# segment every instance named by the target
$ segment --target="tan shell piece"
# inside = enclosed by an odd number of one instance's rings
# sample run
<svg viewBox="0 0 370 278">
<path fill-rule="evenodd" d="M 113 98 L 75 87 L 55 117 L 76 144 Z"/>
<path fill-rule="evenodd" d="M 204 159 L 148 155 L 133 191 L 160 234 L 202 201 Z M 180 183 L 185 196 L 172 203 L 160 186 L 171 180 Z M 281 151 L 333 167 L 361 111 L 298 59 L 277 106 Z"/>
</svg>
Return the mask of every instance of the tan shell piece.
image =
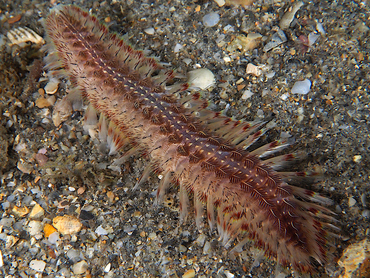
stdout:
<svg viewBox="0 0 370 278">
<path fill-rule="evenodd" d="M 59 126 L 62 122 L 66 121 L 72 113 L 73 112 L 72 107 L 71 101 L 68 98 L 68 96 L 65 96 L 63 99 L 59 100 L 56 102 L 54 107 L 52 116 L 52 120 L 55 126 Z"/>
<path fill-rule="evenodd" d="M 44 214 L 44 210 L 40 205 L 36 203 L 32 209 L 29 215 L 29 218 L 34 219 L 36 219 L 42 217 Z"/>
<path fill-rule="evenodd" d="M 65 216 L 58 216 L 53 219 L 53 225 L 58 231 L 60 233 L 63 235 L 70 235 L 76 233 L 80 231 L 82 227 L 82 224 L 76 217 L 68 215 L 63 215 Z"/>
</svg>

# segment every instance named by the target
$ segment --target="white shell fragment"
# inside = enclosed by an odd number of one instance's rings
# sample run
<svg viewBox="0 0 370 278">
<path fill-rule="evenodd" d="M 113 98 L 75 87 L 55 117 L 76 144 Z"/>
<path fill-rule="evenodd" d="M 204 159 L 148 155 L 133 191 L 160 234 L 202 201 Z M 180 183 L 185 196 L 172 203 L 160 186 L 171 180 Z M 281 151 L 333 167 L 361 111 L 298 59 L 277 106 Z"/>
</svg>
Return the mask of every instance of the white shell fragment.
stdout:
<svg viewBox="0 0 370 278">
<path fill-rule="evenodd" d="M 198 69 L 188 72 L 188 81 L 190 88 L 198 88 L 203 90 L 209 87 L 214 84 L 215 80 L 215 76 L 214 75 L 210 70 L 205 68 L 200 68 L 202 69 Z"/>
<path fill-rule="evenodd" d="M 28 223 L 27 230 L 31 236 L 36 236 L 40 234 L 41 234 L 43 227 L 41 222 L 39 221 L 33 220 Z"/>
<path fill-rule="evenodd" d="M 353 207 L 357 202 L 353 197 L 350 197 L 348 200 L 349 207 Z"/>
<path fill-rule="evenodd" d="M 11 30 L 7 33 L 7 36 L 9 40 L 10 41 L 9 46 L 18 45 L 19 47 L 23 47 L 25 46 L 27 42 L 31 42 L 35 44 L 40 46 L 44 44 L 45 42 L 43 38 L 34 31 L 31 29 L 27 27 L 20 27 L 15 29 Z"/>
<path fill-rule="evenodd" d="M 214 0 L 218 5 L 220 7 L 224 6 L 226 2 L 224 1 L 226 0 Z"/>
<path fill-rule="evenodd" d="M 307 79 L 306 79 L 302 81 L 297 81 L 294 85 L 291 91 L 291 93 L 296 94 L 306 94 L 310 91 L 311 85 L 311 81 Z"/>
<path fill-rule="evenodd" d="M 178 53 L 183 47 L 181 44 L 177 43 L 175 46 L 174 51 L 174 53 Z"/>
<path fill-rule="evenodd" d="M 29 265 L 30 268 L 38 272 L 43 272 L 45 268 L 46 264 L 45 262 L 41 260 L 35 260 L 37 259 L 33 260 L 32 260 Z"/>
<path fill-rule="evenodd" d="M 271 37 L 271 40 L 264 46 L 263 51 L 266 52 L 267 52 L 272 49 L 283 43 L 285 43 L 287 40 L 285 33 L 280 29 Z"/>
<path fill-rule="evenodd" d="M 326 33 L 326 32 L 322 24 L 323 23 L 318 22 L 317 20 L 316 22 L 316 29 L 321 35 L 325 35 Z"/>
<path fill-rule="evenodd" d="M 144 32 L 149 35 L 154 35 L 155 31 L 156 30 L 152 27 L 144 29 Z"/>
<path fill-rule="evenodd" d="M 55 94 L 57 92 L 59 85 L 59 81 L 56 79 L 51 79 L 46 85 L 44 88 L 45 92 L 48 94 Z"/>
<path fill-rule="evenodd" d="M 88 267 L 88 265 L 86 261 L 84 260 L 81 261 L 76 263 L 72 266 L 72 270 L 75 275 L 79 275 L 83 274 L 87 271 Z"/>
<path fill-rule="evenodd" d="M 357 155 L 353 156 L 353 160 L 356 164 L 357 163 L 361 162 L 362 156 L 360 155 Z"/>
<path fill-rule="evenodd" d="M 294 18 L 296 13 L 304 4 L 303 2 L 299 1 L 294 6 L 289 8 L 282 18 L 279 24 L 279 27 L 284 30 L 285 29 L 289 28 L 290 25 Z"/>
<path fill-rule="evenodd" d="M 242 100 L 246 100 L 252 96 L 253 94 L 253 92 L 249 90 L 245 90 L 242 96 L 241 97 Z"/>
<path fill-rule="evenodd" d="M 101 226 L 103 225 L 100 225 L 95 231 L 95 233 L 99 235 L 100 236 L 109 234 L 108 233 L 108 231 Z"/>
<path fill-rule="evenodd" d="M 2 268 L 4 264 L 3 261 L 3 257 L 1 249 L 0 252 L 0 268 Z"/>
<path fill-rule="evenodd" d="M 213 12 L 213 13 L 206 14 L 203 18 L 203 24 L 207 27 L 212 27 L 216 25 L 219 21 L 220 17 L 218 13 Z"/>
<path fill-rule="evenodd" d="M 308 43 L 310 47 L 315 43 L 320 36 L 320 35 L 313 32 L 311 32 L 308 36 Z"/>
</svg>

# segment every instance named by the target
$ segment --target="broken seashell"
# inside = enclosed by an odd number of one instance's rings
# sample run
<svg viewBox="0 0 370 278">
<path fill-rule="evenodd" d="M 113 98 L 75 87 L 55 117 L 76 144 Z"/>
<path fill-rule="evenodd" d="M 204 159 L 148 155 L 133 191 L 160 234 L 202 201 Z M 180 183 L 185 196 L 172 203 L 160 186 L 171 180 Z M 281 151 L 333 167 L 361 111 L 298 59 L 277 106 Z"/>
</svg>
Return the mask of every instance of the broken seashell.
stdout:
<svg viewBox="0 0 370 278">
<path fill-rule="evenodd" d="M 300 2 L 295 3 L 293 7 L 290 7 L 288 11 L 284 14 L 279 24 L 279 27 L 284 30 L 285 29 L 289 28 L 290 25 L 294 18 L 296 13 L 304 4 L 302 1 L 298 1 Z"/>
<path fill-rule="evenodd" d="M 208 69 L 204 68 L 200 68 L 202 69 L 198 69 L 188 72 L 188 82 L 191 88 L 198 88 L 203 90 L 209 87 L 214 84 L 215 80 L 214 74 Z"/>
<path fill-rule="evenodd" d="M 43 38 L 34 31 L 31 29 L 27 27 L 18 27 L 18 28 L 11 30 L 7 33 L 7 36 L 10 42 L 9 45 L 10 46 L 18 45 L 20 47 L 24 47 L 28 41 L 29 42 L 36 44 L 38 46 L 42 46 L 45 42 Z"/>
<path fill-rule="evenodd" d="M 55 126 L 59 126 L 60 124 L 68 119 L 71 114 L 72 116 L 72 106 L 71 102 L 68 98 L 68 96 L 66 96 L 62 99 L 57 101 L 54 108 L 52 118 L 53 122 Z"/>
<path fill-rule="evenodd" d="M 271 40 L 264 46 L 263 51 L 266 52 L 267 52 L 272 49 L 280 45 L 281 44 L 285 43 L 287 40 L 287 38 L 284 32 L 280 29 L 273 35 L 272 34 Z"/>
</svg>

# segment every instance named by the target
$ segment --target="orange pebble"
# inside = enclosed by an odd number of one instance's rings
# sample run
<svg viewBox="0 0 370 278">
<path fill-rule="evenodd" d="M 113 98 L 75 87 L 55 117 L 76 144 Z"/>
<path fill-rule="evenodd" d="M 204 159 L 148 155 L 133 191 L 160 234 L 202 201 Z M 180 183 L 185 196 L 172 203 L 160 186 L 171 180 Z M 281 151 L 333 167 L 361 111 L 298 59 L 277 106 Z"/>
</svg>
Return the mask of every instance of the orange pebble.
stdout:
<svg viewBox="0 0 370 278">
<path fill-rule="evenodd" d="M 57 231 L 51 224 L 45 224 L 44 229 L 44 233 L 46 238 L 50 236 L 53 233 Z"/>
</svg>

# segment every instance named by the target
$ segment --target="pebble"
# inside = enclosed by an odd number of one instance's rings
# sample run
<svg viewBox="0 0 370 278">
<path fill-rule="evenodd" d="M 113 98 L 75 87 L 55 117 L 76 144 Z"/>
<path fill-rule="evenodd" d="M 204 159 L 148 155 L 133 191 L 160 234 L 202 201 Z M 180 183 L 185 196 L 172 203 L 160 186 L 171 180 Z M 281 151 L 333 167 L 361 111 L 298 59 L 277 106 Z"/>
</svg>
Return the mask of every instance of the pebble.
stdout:
<svg viewBox="0 0 370 278">
<path fill-rule="evenodd" d="M 74 264 L 72 267 L 72 270 L 75 275 L 80 275 L 84 273 L 85 273 L 88 268 L 88 265 L 86 261 L 84 260 L 83 260 L 79 262 Z"/>
<path fill-rule="evenodd" d="M 16 145 L 14 149 L 16 152 L 24 152 L 26 151 L 28 147 L 27 144 L 22 142 L 23 143 L 16 143 Z M 16 138 L 17 140 L 17 137 Z"/>
<path fill-rule="evenodd" d="M 152 27 L 146 29 L 144 29 L 144 32 L 149 35 L 154 35 L 155 31 L 156 30 Z"/>
<path fill-rule="evenodd" d="M 215 12 L 211 12 L 213 13 L 206 14 L 203 18 L 203 24 L 207 27 L 212 27 L 216 25 L 219 22 L 220 18 L 219 14 Z"/>
<path fill-rule="evenodd" d="M 18 171 L 19 169 L 22 173 L 29 174 L 33 171 L 33 166 L 29 163 L 22 161 L 18 161 L 17 165 Z"/>
<path fill-rule="evenodd" d="M 249 90 L 245 90 L 242 96 L 241 97 L 242 100 L 246 100 L 252 96 L 253 94 L 253 92 Z"/>
<path fill-rule="evenodd" d="M 104 272 L 108 273 L 111 269 L 111 263 L 108 263 L 104 269 Z"/>
<path fill-rule="evenodd" d="M 185 58 L 184 60 L 183 58 L 183 62 L 187 65 L 191 65 L 189 64 L 193 61 L 189 58 Z"/>
<path fill-rule="evenodd" d="M 281 44 L 285 43 L 287 40 L 285 33 L 281 30 L 278 30 L 271 38 L 271 40 L 264 46 L 263 51 L 266 52 L 267 52 L 272 49 L 280 45 Z"/>
<path fill-rule="evenodd" d="M 349 207 L 353 207 L 356 203 L 356 200 L 352 197 L 351 196 L 348 200 Z"/>
<path fill-rule="evenodd" d="M 29 212 L 29 210 L 26 206 L 22 207 L 20 207 L 14 206 L 12 210 L 12 214 L 18 217 L 22 217 L 26 216 Z"/>
<path fill-rule="evenodd" d="M 191 88 L 198 88 L 203 90 L 209 87 L 215 83 L 215 77 L 213 73 L 208 69 L 204 68 L 200 68 L 202 69 L 198 69 L 188 72 L 188 84 L 189 82 Z"/>
<path fill-rule="evenodd" d="M 178 42 L 175 46 L 174 51 L 174 53 L 178 53 L 181 49 L 182 48 L 184 47 L 180 44 Z"/>
<path fill-rule="evenodd" d="M 204 234 L 200 234 L 196 241 L 200 246 L 203 246 L 206 239 L 206 235 Z"/>
<path fill-rule="evenodd" d="M 14 187 L 16 184 L 12 181 L 8 183 L 7 182 L 7 187 Z"/>
<path fill-rule="evenodd" d="M 72 248 L 68 250 L 66 254 L 70 261 L 71 260 L 72 262 L 76 262 L 80 260 L 81 256 L 81 252 L 75 249 Z"/>
<path fill-rule="evenodd" d="M 289 96 L 286 92 L 285 94 L 283 94 L 279 97 L 283 100 L 289 99 L 288 98 Z"/>
<path fill-rule="evenodd" d="M 57 244 L 60 239 L 59 234 L 58 232 L 53 232 L 55 233 L 50 234 L 48 238 L 48 242 L 51 244 L 53 244 L 57 245 Z"/>
<path fill-rule="evenodd" d="M 6 237 L 6 243 L 5 247 L 6 249 L 10 249 L 12 247 L 18 242 L 19 238 L 12 235 L 10 235 Z"/>
<path fill-rule="evenodd" d="M 195 277 L 195 270 L 193 269 L 191 269 L 187 271 L 183 274 L 182 278 L 191 278 Z"/>
<path fill-rule="evenodd" d="M 28 225 L 27 230 L 31 236 L 35 236 L 41 234 L 42 228 L 43 230 L 43 226 L 41 222 L 42 221 L 31 220 Z"/>
<path fill-rule="evenodd" d="M 55 102 L 56 99 L 55 96 L 53 96 L 46 98 L 42 96 L 41 96 L 35 101 L 35 105 L 39 108 L 44 108 L 52 106 Z"/>
<path fill-rule="evenodd" d="M 234 274 L 227 270 L 225 270 L 224 273 L 225 274 L 227 278 L 233 278 L 236 276 Z"/>
<path fill-rule="evenodd" d="M 355 163 L 359 163 L 361 161 L 362 157 L 361 155 L 355 155 L 354 157 L 353 155 L 353 160 Z"/>
<path fill-rule="evenodd" d="M 48 157 L 45 155 L 41 153 L 37 153 L 35 156 L 35 158 L 37 162 L 40 167 L 44 166 L 47 161 L 48 161 Z"/>
<path fill-rule="evenodd" d="M 266 73 L 265 76 L 267 79 L 273 78 L 274 77 L 276 73 L 273 71 Z"/>
<path fill-rule="evenodd" d="M 139 211 L 135 211 L 133 214 L 134 217 L 138 217 L 138 218 L 142 216 L 141 212 Z"/>
<path fill-rule="evenodd" d="M 210 242 L 208 240 L 204 245 L 203 250 L 203 254 L 210 254 L 212 249 L 211 246 Z"/>
<path fill-rule="evenodd" d="M 8 202 L 3 202 L 1 205 L 3 209 L 4 210 L 8 209 L 10 207 L 10 203 Z"/>
<path fill-rule="evenodd" d="M 107 229 L 106 231 L 100 224 L 100 227 L 99 225 L 95 231 L 95 233 L 99 235 L 99 236 L 103 235 L 107 235 L 108 233 Z"/>
<path fill-rule="evenodd" d="M 0 226 L 6 227 L 9 228 L 12 226 L 15 221 L 15 219 L 13 218 L 7 218 L 5 217 L 1 219 L 0 222 Z"/>
<path fill-rule="evenodd" d="M 183 245 L 180 244 L 179 247 L 179 252 L 185 253 L 187 250 L 187 248 Z"/>
<path fill-rule="evenodd" d="M 107 196 L 110 202 L 113 203 L 115 199 L 115 195 L 112 191 L 108 191 L 107 194 Z"/>
<path fill-rule="evenodd" d="M 224 1 L 226 0 L 214 0 L 218 5 L 220 7 L 224 6 L 226 2 Z"/>
<path fill-rule="evenodd" d="M 44 234 L 46 238 L 47 238 L 52 234 L 58 231 L 52 226 L 53 225 L 47 223 L 47 224 L 44 225 Z"/>
<path fill-rule="evenodd" d="M 20 21 L 21 17 L 22 19 L 22 14 L 17 14 L 17 15 L 12 17 L 8 19 L 8 23 L 11 24 L 13 24 L 19 21 Z"/>
<path fill-rule="evenodd" d="M 247 74 L 249 74 L 253 75 L 257 77 L 261 75 L 262 72 L 258 67 L 251 63 L 250 62 L 247 66 L 246 71 Z"/>
<path fill-rule="evenodd" d="M 58 216 L 53 219 L 53 225 L 58 231 L 60 233 L 63 235 L 68 235 L 76 233 L 80 231 L 82 227 L 82 223 L 76 218 L 73 216 L 67 215 L 63 215 L 65 216 Z"/>
<path fill-rule="evenodd" d="M 291 93 L 296 94 L 301 94 L 305 95 L 306 94 L 310 91 L 311 85 L 311 81 L 307 79 L 306 79 L 302 81 L 297 81 L 294 85 L 291 91 Z"/>
<path fill-rule="evenodd" d="M 43 272 L 45 268 L 46 264 L 47 263 L 41 260 L 35 260 L 37 259 L 33 260 L 32 260 L 29 265 L 30 268 L 38 272 Z"/>
<path fill-rule="evenodd" d="M 228 94 L 224 89 L 222 92 L 221 90 L 220 97 L 223 99 L 228 99 Z"/>
<path fill-rule="evenodd" d="M 326 32 L 322 24 L 323 23 L 318 22 L 317 20 L 316 22 L 316 29 L 321 35 L 325 35 L 326 33 Z"/>
<path fill-rule="evenodd" d="M 314 33 L 316 32 L 311 32 L 308 36 L 308 45 L 311 47 L 317 40 L 320 36 L 321 35 Z"/>
<path fill-rule="evenodd" d="M 233 26 L 229 24 L 230 25 L 227 25 L 223 28 L 224 32 L 235 32 L 235 30 Z"/>
<path fill-rule="evenodd" d="M 223 59 L 225 63 L 230 63 L 231 62 L 231 58 L 227 56 L 226 55 Z"/>
</svg>

